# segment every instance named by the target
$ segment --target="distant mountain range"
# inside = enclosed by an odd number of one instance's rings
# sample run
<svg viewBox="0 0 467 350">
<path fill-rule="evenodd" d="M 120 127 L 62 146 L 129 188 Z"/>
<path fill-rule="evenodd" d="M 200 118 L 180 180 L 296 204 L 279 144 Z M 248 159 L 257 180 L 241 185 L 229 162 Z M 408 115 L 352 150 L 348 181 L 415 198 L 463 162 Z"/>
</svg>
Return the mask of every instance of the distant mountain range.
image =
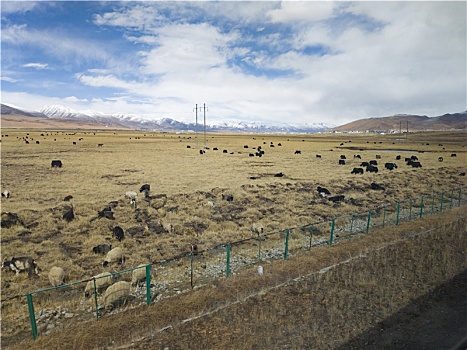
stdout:
<svg viewBox="0 0 467 350">
<path fill-rule="evenodd" d="M 6 116 L 17 116 L 43 118 L 48 118 L 55 121 L 55 124 L 60 121 L 74 121 L 79 122 L 82 127 L 84 122 L 87 127 L 117 129 L 155 130 L 164 131 L 179 131 L 183 132 L 196 131 L 196 127 L 200 131 L 204 130 L 204 126 L 200 122 L 197 127 L 195 123 L 185 123 L 169 118 L 163 118 L 152 120 L 138 115 L 130 114 L 107 115 L 90 111 L 74 111 L 67 107 L 56 105 L 47 106 L 38 111 L 28 111 L 2 104 L 1 106 L 2 124 Z M 289 124 L 250 122 L 238 121 L 240 122 L 212 122 L 206 125 L 206 132 L 240 132 L 263 133 L 311 133 L 324 131 L 335 125 L 321 123 L 305 124 Z"/>
<path fill-rule="evenodd" d="M 330 131 L 343 132 L 391 132 L 421 131 L 438 130 L 463 129 L 467 129 L 467 112 L 463 112 L 461 113 L 447 114 L 435 117 L 431 117 L 416 115 L 400 114 L 387 117 L 361 119 L 331 129 Z"/>
<path fill-rule="evenodd" d="M 60 128 L 119 129 L 169 131 L 187 132 L 204 129 L 203 124 L 185 123 L 169 118 L 149 119 L 139 115 L 131 114 L 124 114 L 108 115 L 91 111 L 75 111 L 67 107 L 56 105 L 45 106 L 38 111 L 28 111 L 7 105 L 1 104 L 2 127 Z M 463 112 L 433 117 L 401 114 L 387 117 L 361 119 L 339 126 L 321 123 L 303 124 L 289 124 L 250 122 L 241 121 L 237 122 L 212 122 L 205 126 L 207 132 L 240 132 L 263 133 L 305 133 L 328 132 L 387 132 L 411 131 L 462 129 L 467 129 L 467 112 Z"/>
</svg>

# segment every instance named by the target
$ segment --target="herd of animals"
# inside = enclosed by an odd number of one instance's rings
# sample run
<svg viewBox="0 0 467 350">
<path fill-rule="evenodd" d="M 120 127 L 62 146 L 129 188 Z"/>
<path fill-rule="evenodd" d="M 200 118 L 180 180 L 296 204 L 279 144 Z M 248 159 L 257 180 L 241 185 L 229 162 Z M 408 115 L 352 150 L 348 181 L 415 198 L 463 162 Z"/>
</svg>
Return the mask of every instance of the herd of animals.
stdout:
<svg viewBox="0 0 467 350">
<path fill-rule="evenodd" d="M 117 278 L 110 272 L 104 272 L 94 276 L 87 282 L 84 293 L 85 298 L 89 298 L 96 293 L 103 293 L 105 309 L 112 308 L 130 295 L 131 286 L 136 286 L 137 288 L 146 281 L 146 265 L 141 264 L 132 271 L 131 282 L 121 281 L 116 281 Z M 41 271 L 35 259 L 29 256 L 20 256 L 22 257 L 5 258 L 1 264 L 2 269 L 9 270 L 13 272 L 17 275 L 21 273 L 27 273 L 29 277 L 39 276 Z M 102 267 L 106 267 L 114 264 L 123 265 L 125 261 L 124 253 L 121 247 L 113 247 L 108 243 L 103 243 L 92 248 L 93 253 L 105 256 L 102 263 Z M 53 266 L 48 273 L 48 279 L 52 287 L 57 287 L 65 284 L 66 280 L 66 274 L 63 268 L 58 266 Z M 111 205 L 98 212 L 98 217 L 105 217 L 113 220 L 113 214 Z M 113 235 L 119 242 L 123 240 L 125 234 L 123 229 L 119 226 L 113 227 Z M 130 199 L 130 205 L 136 207 L 137 192 L 132 191 L 125 192 L 125 197 Z M 10 213 L 7 220 L 2 220 L 2 227 L 10 226 L 4 224 L 10 222 L 14 223 L 19 220 L 16 214 Z M 73 206 L 63 213 L 63 219 L 70 222 L 74 217 Z M 143 184 L 139 191 L 143 193 L 147 199 L 150 195 L 150 184 Z M 52 166 L 62 166 L 62 162 L 58 160 L 52 160 Z M 8 190 L 2 191 L 2 196 L 9 198 L 11 194 Z M 63 200 L 68 201 L 74 197 L 68 196 Z"/>
<path fill-rule="evenodd" d="M 105 307 L 112 307 L 116 302 L 130 295 L 130 286 L 138 286 L 146 280 L 146 274 L 145 265 L 139 265 L 132 273 L 131 282 L 121 281 L 116 282 L 112 273 L 106 272 L 93 276 L 86 285 L 84 295 L 87 299 L 95 293 L 104 293 L 104 301 Z M 31 257 L 23 256 L 3 260 L 2 268 L 9 269 L 18 275 L 21 272 L 26 272 L 30 276 L 38 275 L 40 271 L 36 261 Z M 102 263 L 103 268 L 113 264 L 124 264 L 125 258 L 121 247 L 115 247 L 105 242 L 92 248 L 93 253 L 105 256 Z M 378 173 L 378 161 L 382 157 L 376 154 L 376 159 L 361 162 L 360 167 L 354 167 L 350 174 L 362 175 L 366 172 L 373 173 Z M 66 275 L 65 271 L 60 266 L 53 266 L 48 273 L 49 282 L 54 288 L 65 283 Z M 344 201 L 345 195 L 332 195 L 328 189 L 318 186 L 317 191 L 320 197 L 333 202 Z M 95 219 L 100 218 L 114 219 L 111 204 L 100 211 Z M 416 168 L 423 167 L 415 155 L 405 159 L 406 165 Z M 134 209 L 137 205 L 137 192 L 129 191 L 124 194 Z M 125 232 L 119 225 L 113 228 L 113 235 L 119 242 L 124 238 Z M 145 184 L 140 187 L 139 193 L 144 193 L 146 199 L 151 197 L 149 184 Z M 74 217 L 72 205 L 63 215 L 63 219 L 70 222 Z M 247 154 L 251 157 L 263 157 L 265 153 L 261 146 L 257 146 L 256 152 Z M 390 171 L 399 168 L 395 162 L 386 162 L 383 167 Z M 264 233 L 264 227 L 258 224 L 254 224 L 251 231 L 258 234 Z M 56 159 L 51 161 L 51 168 L 62 168 L 64 163 L 60 160 Z M 372 190 L 384 190 L 384 186 L 373 182 L 370 186 Z M 338 161 L 338 165 L 346 165 L 346 155 L 341 155 Z M 233 196 L 222 194 L 222 200 L 233 201 Z M 8 198 L 12 195 L 7 189 L 2 192 L 2 197 Z M 301 150 L 295 150 L 294 155 L 302 154 Z M 65 201 L 72 200 L 72 195 L 65 197 Z M 273 175 L 277 177 L 284 176 L 283 172 Z M 361 155 L 355 154 L 354 159 L 361 159 Z M 398 155 L 395 160 L 400 161 L 402 156 Z M 204 154 L 206 150 L 202 149 L 199 154 Z M 452 153 L 450 157 L 456 157 L 456 153 Z M 323 158 L 318 153 L 315 158 Z M 438 161 L 442 162 L 443 158 L 439 156 Z M 271 142 L 270 147 L 276 146 Z M 249 148 L 246 144 L 243 148 Z M 223 153 L 229 153 L 225 149 Z M 462 172 L 461 177 L 466 175 Z M 103 143 L 97 146 L 102 147 Z M 279 142 L 278 146 L 282 146 Z"/>
</svg>

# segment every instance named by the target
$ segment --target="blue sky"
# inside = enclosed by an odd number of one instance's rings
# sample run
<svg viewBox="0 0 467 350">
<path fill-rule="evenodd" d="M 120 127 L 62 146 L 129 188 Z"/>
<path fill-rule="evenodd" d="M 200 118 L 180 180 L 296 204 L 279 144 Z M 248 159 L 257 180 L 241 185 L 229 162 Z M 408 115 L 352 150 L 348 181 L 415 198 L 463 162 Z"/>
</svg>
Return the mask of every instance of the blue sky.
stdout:
<svg viewBox="0 0 467 350">
<path fill-rule="evenodd" d="M 134 114 L 152 118 L 168 117 L 182 121 L 193 121 L 195 104 L 207 103 L 209 119 L 219 121 L 256 121 L 340 124 L 361 118 L 386 116 L 401 113 L 411 113 L 431 116 L 466 111 L 466 1 L 442 2 L 399 2 L 293 1 L 279 2 L 209 1 L 191 2 L 143 1 L 139 2 L 95 1 L 1 1 L 1 102 L 29 110 L 38 110 L 47 105 L 62 105 L 77 111 L 91 111 L 109 114 Z"/>
</svg>

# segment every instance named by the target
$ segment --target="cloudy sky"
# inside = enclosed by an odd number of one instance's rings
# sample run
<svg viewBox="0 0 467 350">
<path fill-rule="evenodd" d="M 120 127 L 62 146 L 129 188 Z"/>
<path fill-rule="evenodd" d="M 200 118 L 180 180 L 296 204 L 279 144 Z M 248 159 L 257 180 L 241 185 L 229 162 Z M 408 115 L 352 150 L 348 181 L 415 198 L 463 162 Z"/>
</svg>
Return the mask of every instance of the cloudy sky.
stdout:
<svg viewBox="0 0 467 350">
<path fill-rule="evenodd" d="M 106 1 L 54 1 L 1 1 L 1 102 L 29 110 L 37 110 L 46 105 L 61 105 L 80 111 L 90 110 L 105 113 L 137 114 L 155 118 L 168 117 L 182 121 L 194 121 L 194 105 L 206 103 L 208 119 L 231 121 L 235 120 L 298 123 L 321 122 L 339 124 L 362 118 L 408 113 L 431 116 L 466 111 L 466 1 L 395 2 L 297 1 L 274 2 L 270 1 L 173 2 L 159 1 L 126 2 Z"/>
</svg>

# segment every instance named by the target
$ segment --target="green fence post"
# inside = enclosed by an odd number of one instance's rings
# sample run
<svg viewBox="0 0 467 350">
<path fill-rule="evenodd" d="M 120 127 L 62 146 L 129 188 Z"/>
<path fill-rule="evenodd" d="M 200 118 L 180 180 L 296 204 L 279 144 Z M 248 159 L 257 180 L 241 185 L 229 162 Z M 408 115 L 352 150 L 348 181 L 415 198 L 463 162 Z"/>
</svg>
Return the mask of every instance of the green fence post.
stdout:
<svg viewBox="0 0 467 350">
<path fill-rule="evenodd" d="M 284 255 L 283 259 L 286 260 L 288 255 L 288 249 L 289 241 L 290 229 L 286 229 L 286 239 L 285 244 Z"/>
<path fill-rule="evenodd" d="M 368 212 L 367 223 L 366 234 L 370 233 L 369 232 L 370 227 L 371 211 Z"/>
<path fill-rule="evenodd" d="M 353 213 L 351 216 L 350 232 L 350 238 L 352 238 L 353 231 L 354 215 Z"/>
<path fill-rule="evenodd" d="M 226 277 L 229 277 L 230 273 L 230 259 L 231 245 L 229 242 L 226 247 Z"/>
<path fill-rule="evenodd" d="M 151 288 L 150 290 L 151 282 L 151 265 L 149 264 L 147 264 L 145 268 L 146 270 L 146 299 L 147 305 L 150 305 L 151 301 Z"/>
<path fill-rule="evenodd" d="M 441 197 L 440 212 L 442 212 L 443 208 L 444 196 L 444 192 L 442 192 Z"/>
<path fill-rule="evenodd" d="M 461 203 L 461 192 L 462 188 L 460 188 L 459 191 L 458 203 L 458 207 L 460 207 Z"/>
<path fill-rule="evenodd" d="M 332 245 L 333 244 L 334 234 L 335 221 L 336 220 L 332 219 L 331 227 L 331 231 L 330 236 L 329 245 Z"/>
<path fill-rule="evenodd" d="M 35 341 L 37 338 L 37 327 L 35 317 L 34 307 L 33 304 L 32 297 L 30 293 L 29 293 L 26 295 L 27 299 L 28 307 L 30 319 L 31 326 L 33 338 Z"/>
<path fill-rule="evenodd" d="M 453 206 L 453 197 L 454 189 L 452 189 L 451 196 L 450 205 L 451 210 Z"/>
<path fill-rule="evenodd" d="M 386 206 L 384 206 L 383 209 L 383 221 L 382 226 L 384 229 L 385 225 L 386 209 Z"/>
<path fill-rule="evenodd" d="M 95 305 L 96 313 L 96 319 L 100 318 L 99 317 L 98 307 L 97 290 L 96 284 L 96 280 L 93 276 L 94 294 L 93 292 L 94 296 Z"/>
<path fill-rule="evenodd" d="M 396 225 L 399 225 L 399 221 L 400 209 L 400 203 L 399 201 L 397 205 L 396 220 Z"/>
<path fill-rule="evenodd" d="M 412 220 L 412 201 L 410 198 L 409 203 L 409 221 Z"/>
<path fill-rule="evenodd" d="M 433 214 L 434 210 L 434 193 L 432 193 L 432 203 L 431 214 Z"/>
<path fill-rule="evenodd" d="M 424 199 L 424 198 L 422 195 L 421 199 L 420 210 L 419 218 L 422 218 L 423 216 Z"/>
</svg>

